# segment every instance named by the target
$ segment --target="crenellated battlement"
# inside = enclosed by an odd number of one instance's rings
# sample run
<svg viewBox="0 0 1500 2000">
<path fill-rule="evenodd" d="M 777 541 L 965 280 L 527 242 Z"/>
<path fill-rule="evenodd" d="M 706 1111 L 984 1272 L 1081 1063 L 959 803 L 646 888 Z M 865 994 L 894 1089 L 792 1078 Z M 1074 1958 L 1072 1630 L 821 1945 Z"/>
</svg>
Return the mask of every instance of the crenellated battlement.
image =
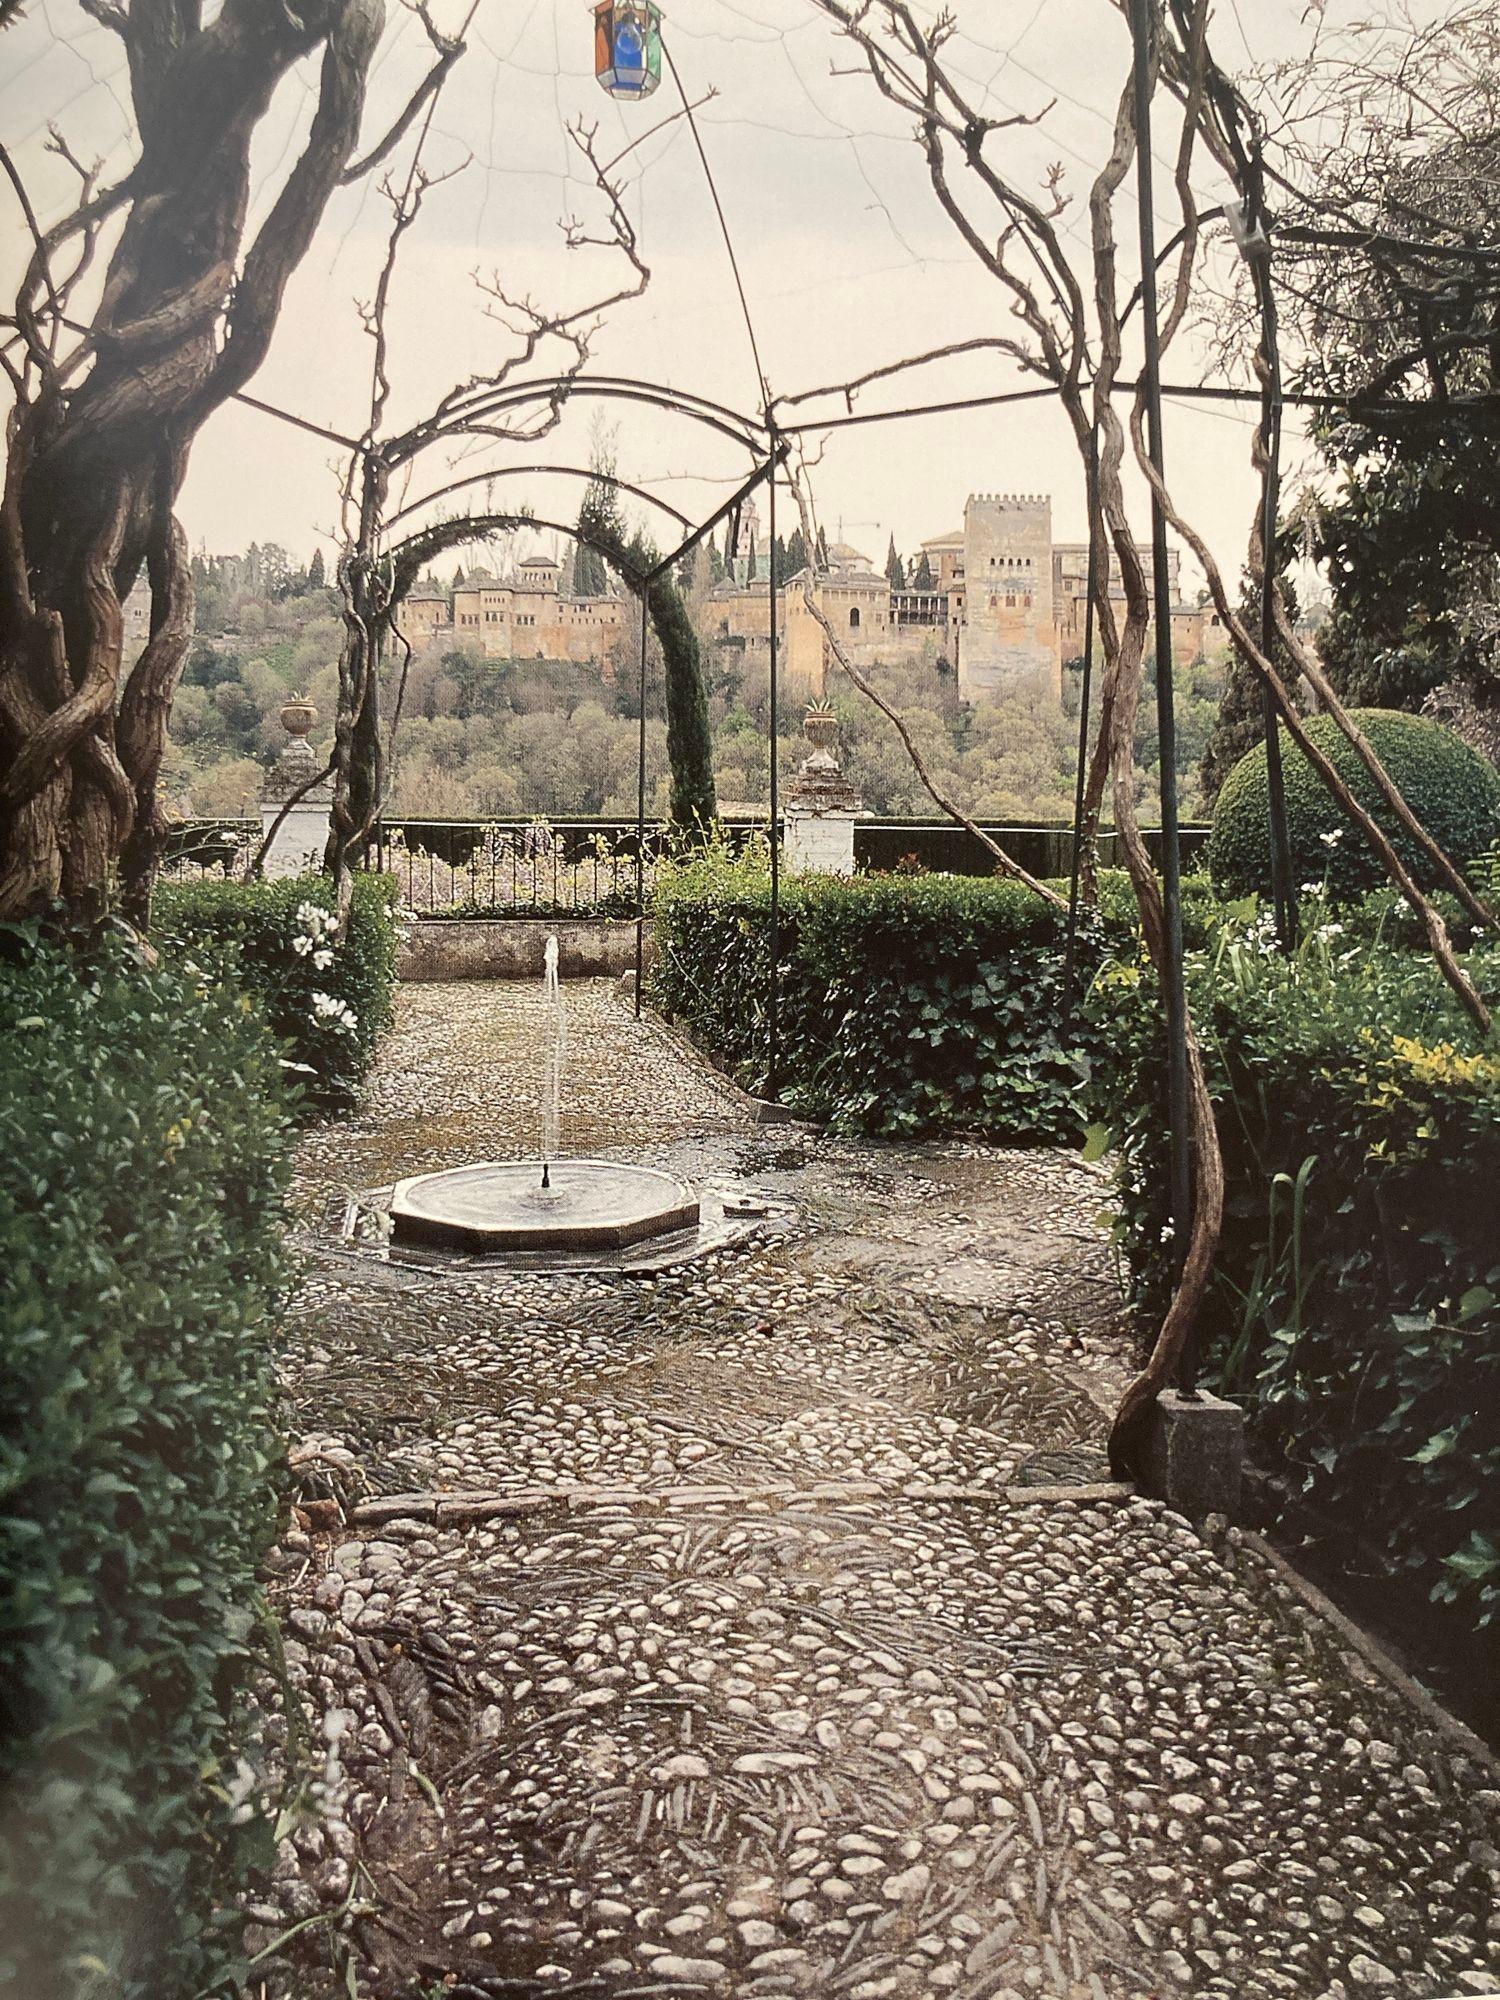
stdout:
<svg viewBox="0 0 1500 2000">
<path fill-rule="evenodd" d="M 1050 494 L 990 493 L 971 493 L 966 503 L 966 510 L 980 505 L 1007 511 L 1029 511 L 1039 509 L 1050 509 Z"/>
</svg>

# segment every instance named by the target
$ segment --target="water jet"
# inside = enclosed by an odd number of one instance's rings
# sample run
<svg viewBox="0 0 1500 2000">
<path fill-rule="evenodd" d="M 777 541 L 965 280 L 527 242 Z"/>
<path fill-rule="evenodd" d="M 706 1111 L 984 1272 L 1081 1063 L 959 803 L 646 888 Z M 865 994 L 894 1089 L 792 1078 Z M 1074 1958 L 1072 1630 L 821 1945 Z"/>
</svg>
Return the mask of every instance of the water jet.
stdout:
<svg viewBox="0 0 1500 2000">
<path fill-rule="evenodd" d="M 403 1179 L 393 1189 L 389 1211 L 391 1244 L 489 1254 L 620 1250 L 649 1239 L 697 1229 L 700 1219 L 699 1200 L 689 1183 L 655 1169 L 623 1162 L 561 1157 L 560 1120 L 567 1016 L 558 974 L 558 941 L 553 935 L 546 944 L 544 994 L 550 1019 L 539 1160 L 478 1163 Z"/>
</svg>

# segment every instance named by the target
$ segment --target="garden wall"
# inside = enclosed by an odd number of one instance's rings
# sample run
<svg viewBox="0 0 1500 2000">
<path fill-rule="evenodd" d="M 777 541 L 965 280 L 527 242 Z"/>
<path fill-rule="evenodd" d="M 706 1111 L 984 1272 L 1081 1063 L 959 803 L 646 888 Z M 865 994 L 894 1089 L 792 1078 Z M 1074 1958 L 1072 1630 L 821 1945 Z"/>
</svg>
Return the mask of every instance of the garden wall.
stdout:
<svg viewBox="0 0 1500 2000">
<path fill-rule="evenodd" d="M 616 977 L 636 967 L 636 926 L 633 920 L 543 918 L 508 919 L 420 918 L 409 928 L 398 954 L 397 969 L 400 980 L 442 982 L 475 979 L 541 979 L 547 939 L 555 934 L 559 943 L 559 971 L 563 978 Z M 645 956 L 649 965 L 653 950 L 653 924 L 646 921 Z"/>
</svg>

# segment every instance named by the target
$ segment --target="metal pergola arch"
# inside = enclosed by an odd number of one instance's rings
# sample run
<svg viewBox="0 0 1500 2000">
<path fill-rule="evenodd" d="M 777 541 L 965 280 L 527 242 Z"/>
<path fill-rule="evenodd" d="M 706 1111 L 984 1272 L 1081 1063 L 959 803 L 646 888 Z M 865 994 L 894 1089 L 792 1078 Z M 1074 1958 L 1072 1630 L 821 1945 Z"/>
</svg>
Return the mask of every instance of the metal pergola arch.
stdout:
<svg viewBox="0 0 1500 2000">
<path fill-rule="evenodd" d="M 640 618 L 639 721 L 637 765 L 635 1013 L 640 1018 L 643 1001 L 645 897 L 644 893 L 647 669 L 650 585 L 671 571 L 727 518 L 734 517 L 756 487 L 770 480 L 769 535 L 775 548 L 775 471 L 784 461 L 788 448 L 774 427 L 709 399 L 630 376 L 542 377 L 513 384 L 464 418 L 477 424 L 500 410 L 541 402 L 563 403 L 578 398 L 634 402 L 672 414 L 729 439 L 752 456 L 753 469 L 728 498 L 698 524 L 642 485 L 587 467 L 563 463 L 481 468 L 401 506 L 384 525 L 392 527 L 453 494 L 506 477 L 559 476 L 602 483 L 663 510 L 687 533 L 647 570 L 637 570 L 581 526 L 528 512 L 460 517 L 456 525 L 471 523 L 482 540 L 486 522 L 526 525 L 558 533 L 597 552 L 638 600 Z M 779 991 L 779 714 L 779 642 L 774 566 L 768 576 L 770 631 L 770 705 L 771 997 L 769 1009 L 768 1089 L 774 1091 Z"/>
<path fill-rule="evenodd" d="M 556 464 L 534 464 L 522 466 L 507 466 L 474 473 L 436 489 L 406 504 L 386 518 L 385 526 L 389 529 L 426 507 L 453 494 L 503 478 L 535 476 L 559 476 L 599 483 L 628 494 L 671 515 L 682 529 L 692 527 L 689 517 L 645 488 L 612 474 L 596 470 L 585 472 L 576 466 Z"/>
<path fill-rule="evenodd" d="M 764 412 L 757 418 L 707 397 L 626 375 L 552 376 L 473 391 L 448 409 L 446 416 L 477 439 L 485 436 L 489 420 L 530 404 L 551 405 L 555 414 L 576 397 L 637 403 L 691 421 L 746 451 L 754 468 L 738 491 L 647 573 L 632 575 L 608 551 L 600 551 L 638 596 L 641 606 L 641 730 L 638 763 L 637 1014 L 641 1007 L 645 758 L 645 673 L 649 586 L 737 510 L 756 486 L 768 481 L 771 543 L 774 550 L 777 474 L 795 438 L 849 428 L 1049 399 L 1059 394 L 1053 383 L 878 411 L 855 411 L 849 393 L 841 414 L 792 417 L 791 406 L 814 397 L 771 398 L 756 355 Z M 1140 380 L 1117 383 L 1116 392 L 1147 396 L 1152 457 L 1160 467 L 1162 397 L 1260 403 L 1266 424 L 1274 481 L 1282 406 L 1341 407 L 1335 398 L 1286 393 L 1278 379 L 1259 392 L 1220 385 L 1164 385 L 1154 328 L 1156 259 L 1150 242 L 1149 19 L 1145 0 L 1128 0 L 1135 57 L 1142 275 L 1127 312 L 1140 303 L 1147 326 L 1145 365 Z M 1160 507 L 1153 506 L 1152 547 L 1157 638 L 1158 725 L 1162 733 L 1163 875 L 1168 937 L 1163 972 L 1173 1084 L 1171 1102 L 1174 1208 L 1186 1182 L 1187 1117 L 1178 1082 L 1185 1045 L 1184 1013 L 1172 1000 L 1182 989 L 1182 939 L 1176 891 L 1178 872 L 1170 698 L 1172 668 L 1169 606 L 1163 588 L 1166 537 Z M 770 623 L 770 714 L 771 888 L 766 1090 L 776 1095 L 779 988 L 779 640 L 775 570 L 768 580 Z M 1081 780 L 1088 735 L 1089 675 L 1102 552 L 1091 505 L 1084 674 L 1079 734 L 1080 787 L 1073 814 L 1073 860 L 1068 911 L 1067 964 L 1072 975 L 1082 832 Z M 406 519 L 451 492 L 495 478 L 545 469 L 517 467 L 477 473 L 405 506 L 394 519 Z M 345 446 L 352 441 L 242 392 L 239 401 Z M 612 478 L 608 483 L 672 514 L 687 528 L 687 519 L 641 486 Z M 555 465 L 544 470 L 579 478 L 597 477 L 587 467 Z M 1284 844 L 1273 788 L 1273 848 Z M 576 524 L 537 521 L 580 541 Z M 1274 314 L 1265 314 L 1262 327 L 1274 345 Z M 718 214 L 732 264 L 735 258 L 721 207 Z M 1267 714 L 1268 749 L 1274 747 L 1276 724 Z M 1186 1215 L 1176 1229 L 1179 1246 L 1187 1241 Z M 1272 566 L 1266 559 L 1262 590 L 1270 591 Z M 699 138 L 699 152 L 712 191 L 712 176 Z"/>
</svg>

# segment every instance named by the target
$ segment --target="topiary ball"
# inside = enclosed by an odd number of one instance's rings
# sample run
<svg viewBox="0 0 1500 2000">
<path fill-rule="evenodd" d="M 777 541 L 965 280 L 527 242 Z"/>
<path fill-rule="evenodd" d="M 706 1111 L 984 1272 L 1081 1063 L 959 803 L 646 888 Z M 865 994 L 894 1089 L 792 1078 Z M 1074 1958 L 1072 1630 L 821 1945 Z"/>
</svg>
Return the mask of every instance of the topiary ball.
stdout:
<svg viewBox="0 0 1500 2000">
<path fill-rule="evenodd" d="M 1356 709 L 1349 712 L 1417 817 L 1456 865 L 1468 864 L 1500 839 L 1500 772 L 1445 725 L 1428 718 L 1386 709 Z M 1385 870 L 1361 831 L 1346 819 L 1283 726 L 1281 738 L 1293 887 L 1326 880 L 1331 894 L 1341 902 L 1358 898 L 1387 881 Z M 1222 896 L 1270 893 L 1271 879 L 1266 752 L 1262 742 L 1234 767 L 1220 791 L 1206 855 L 1215 887 Z M 1374 781 L 1331 717 L 1318 715 L 1306 725 L 1311 740 L 1327 754 L 1355 796 L 1388 835 L 1422 886 L 1437 887 L 1434 869 L 1379 796 Z"/>
</svg>

